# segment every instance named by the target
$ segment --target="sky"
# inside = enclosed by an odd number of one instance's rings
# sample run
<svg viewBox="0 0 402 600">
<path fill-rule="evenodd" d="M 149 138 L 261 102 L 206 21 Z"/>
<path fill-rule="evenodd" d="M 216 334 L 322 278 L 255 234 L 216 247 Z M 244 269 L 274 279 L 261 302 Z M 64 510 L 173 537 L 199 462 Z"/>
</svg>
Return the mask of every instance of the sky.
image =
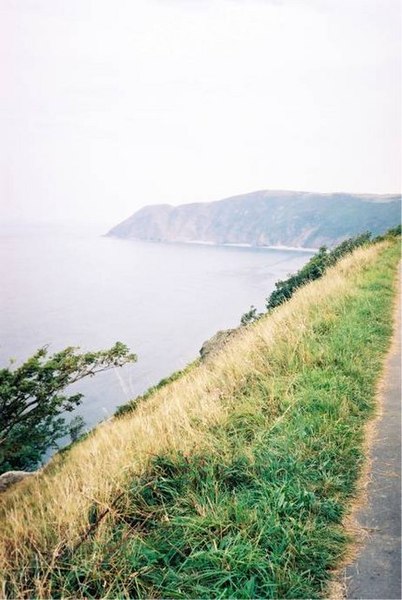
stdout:
<svg viewBox="0 0 402 600">
<path fill-rule="evenodd" d="M 334 192 L 399 193 L 401 188 L 401 6 L 400 0 L 0 0 L 0 215 L 2 220 L 70 220 L 116 224 L 144 205 L 209 201 L 260 189 L 277 189 Z"/>
</svg>

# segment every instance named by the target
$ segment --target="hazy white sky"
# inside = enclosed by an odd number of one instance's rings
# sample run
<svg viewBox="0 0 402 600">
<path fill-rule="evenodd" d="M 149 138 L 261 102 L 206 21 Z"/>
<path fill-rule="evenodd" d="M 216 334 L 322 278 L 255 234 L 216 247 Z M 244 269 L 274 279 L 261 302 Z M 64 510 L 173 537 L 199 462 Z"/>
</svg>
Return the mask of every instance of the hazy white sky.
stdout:
<svg viewBox="0 0 402 600">
<path fill-rule="evenodd" d="M 205 201 L 258 189 L 299 189 L 311 191 L 399 192 L 401 187 L 401 3 L 397 0 L 0 0 L 0 193 L 2 218 L 73 219 L 102 221 L 112 225 L 145 204 Z"/>
</svg>

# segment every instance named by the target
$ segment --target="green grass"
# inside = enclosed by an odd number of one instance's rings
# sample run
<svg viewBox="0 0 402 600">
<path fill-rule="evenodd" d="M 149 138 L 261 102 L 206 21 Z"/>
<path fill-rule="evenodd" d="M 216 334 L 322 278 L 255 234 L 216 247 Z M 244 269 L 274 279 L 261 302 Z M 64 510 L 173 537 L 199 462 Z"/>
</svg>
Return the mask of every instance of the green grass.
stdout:
<svg viewBox="0 0 402 600">
<path fill-rule="evenodd" d="M 176 451 L 155 455 L 141 477 L 132 477 L 127 488 L 108 507 L 94 501 L 87 513 L 88 533 L 79 543 L 58 553 L 50 552 L 47 561 L 32 548 L 30 565 L 7 582 L 5 592 L 10 598 L 39 596 L 58 598 L 325 598 L 331 572 L 340 562 L 350 540 L 342 521 L 356 492 L 356 484 L 364 458 L 364 426 L 375 410 L 375 390 L 392 331 L 392 311 L 399 246 L 396 242 L 381 250 L 376 258 L 352 274 L 348 291 L 323 303 L 303 305 L 303 297 L 294 304 L 306 313 L 305 329 L 292 338 L 277 339 L 274 349 L 266 343 L 258 347 L 258 360 L 252 362 L 229 395 L 221 394 L 226 416 L 211 424 L 204 443 L 185 453 Z M 253 326 L 258 334 L 260 321 Z"/>
<path fill-rule="evenodd" d="M 391 334 L 391 309 L 394 292 L 394 275 L 398 248 L 394 246 L 382 253 L 381 259 L 360 278 L 356 292 L 337 308 L 331 319 L 317 311 L 312 317 L 312 332 L 295 351 L 289 352 L 273 384 L 265 373 L 252 374 L 231 400 L 232 408 L 226 421 L 212 430 L 215 448 L 187 456 L 177 453 L 155 457 L 146 476 L 133 480 L 129 492 L 114 508 L 107 524 L 53 569 L 51 577 L 53 596 L 89 597 L 252 598 L 316 598 L 324 595 L 331 571 L 344 553 L 349 537 L 341 523 L 348 503 L 353 496 L 360 467 L 364 458 L 362 446 L 365 421 L 373 414 L 375 386 Z"/>
</svg>

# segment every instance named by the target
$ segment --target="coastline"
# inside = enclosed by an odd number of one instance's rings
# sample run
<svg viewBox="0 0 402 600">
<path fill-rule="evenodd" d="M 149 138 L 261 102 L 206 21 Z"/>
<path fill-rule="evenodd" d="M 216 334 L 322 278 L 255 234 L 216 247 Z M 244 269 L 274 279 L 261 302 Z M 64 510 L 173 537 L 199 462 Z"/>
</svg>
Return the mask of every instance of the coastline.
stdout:
<svg viewBox="0 0 402 600">
<path fill-rule="evenodd" d="M 152 243 L 198 245 L 213 247 L 229 247 L 249 249 L 262 250 L 292 251 L 310 253 L 316 253 L 320 248 L 295 246 L 277 245 L 259 245 L 248 243 L 217 243 L 212 241 L 200 240 L 160 240 L 144 239 L 133 237 L 112 235 L 108 233 L 103 235 L 106 237 L 112 237 L 116 239 L 127 240 Z"/>
<path fill-rule="evenodd" d="M 256 245 L 244 243 L 234 243 L 216 244 L 210 243 L 213 245 L 219 246 L 240 247 L 248 248 L 265 249 L 271 250 L 292 251 L 298 251 L 312 253 L 318 252 L 319 248 L 302 247 L 281 245 L 272 246 L 270 245 Z"/>
</svg>

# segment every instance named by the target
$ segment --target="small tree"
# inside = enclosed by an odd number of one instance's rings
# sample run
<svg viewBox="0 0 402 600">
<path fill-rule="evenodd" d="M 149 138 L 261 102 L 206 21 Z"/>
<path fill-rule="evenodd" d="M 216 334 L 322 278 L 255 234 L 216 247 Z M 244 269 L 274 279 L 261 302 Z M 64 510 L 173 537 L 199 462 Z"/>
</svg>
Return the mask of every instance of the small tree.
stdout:
<svg viewBox="0 0 402 600">
<path fill-rule="evenodd" d="M 261 316 L 262 315 L 257 313 L 257 308 L 252 305 L 251 304 L 250 309 L 250 310 L 242 315 L 241 320 L 240 322 L 242 326 L 245 326 L 250 324 L 257 320 L 261 317 Z"/>
<path fill-rule="evenodd" d="M 130 353 L 126 345 L 118 342 L 109 350 L 79 354 L 78 348 L 70 347 L 49 357 L 47 347 L 39 349 L 35 354 L 19 367 L 13 370 L 9 368 L 0 369 L 0 473 L 10 469 L 31 469 L 36 467 L 48 447 L 57 447 L 56 441 L 68 433 L 71 428 L 61 413 L 73 411 L 81 402 L 83 396 L 80 392 L 67 396 L 62 392 L 68 386 L 84 378 L 114 367 L 120 367 L 130 362 L 138 360 L 135 354 Z M 73 420 L 72 435 L 77 438 L 78 421 Z"/>
</svg>

